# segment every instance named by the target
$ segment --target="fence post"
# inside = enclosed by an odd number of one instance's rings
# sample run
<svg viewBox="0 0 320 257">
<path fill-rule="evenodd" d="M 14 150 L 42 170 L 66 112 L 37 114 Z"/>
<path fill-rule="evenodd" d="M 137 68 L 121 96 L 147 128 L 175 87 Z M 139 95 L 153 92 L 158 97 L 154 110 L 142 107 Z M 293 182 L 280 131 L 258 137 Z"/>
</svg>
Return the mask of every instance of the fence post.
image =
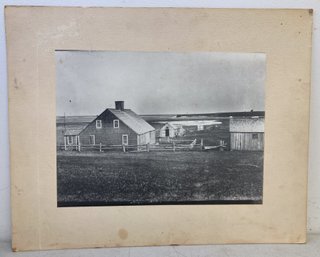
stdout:
<svg viewBox="0 0 320 257">
<path fill-rule="evenodd" d="M 146 148 L 147 152 L 151 151 L 150 150 L 150 145 L 151 144 L 147 143 Z"/>
<path fill-rule="evenodd" d="M 102 152 L 102 143 L 100 141 L 99 147 L 99 151 Z"/>
<path fill-rule="evenodd" d="M 204 147 L 203 144 L 203 139 L 201 137 L 201 144 L 200 142 L 201 148 L 202 151 Z"/>
<path fill-rule="evenodd" d="M 122 145 L 123 149 L 123 152 L 126 152 L 125 145 Z"/>
<path fill-rule="evenodd" d="M 81 150 L 80 137 L 78 135 L 78 150 L 80 153 Z"/>
<path fill-rule="evenodd" d="M 66 151 L 67 150 L 67 146 L 66 141 L 67 140 L 65 136 L 64 137 L 64 150 Z"/>
<path fill-rule="evenodd" d="M 223 151 L 223 140 L 220 140 L 220 144 L 219 151 Z"/>
<path fill-rule="evenodd" d="M 173 150 L 175 153 L 175 142 L 173 140 Z"/>
</svg>

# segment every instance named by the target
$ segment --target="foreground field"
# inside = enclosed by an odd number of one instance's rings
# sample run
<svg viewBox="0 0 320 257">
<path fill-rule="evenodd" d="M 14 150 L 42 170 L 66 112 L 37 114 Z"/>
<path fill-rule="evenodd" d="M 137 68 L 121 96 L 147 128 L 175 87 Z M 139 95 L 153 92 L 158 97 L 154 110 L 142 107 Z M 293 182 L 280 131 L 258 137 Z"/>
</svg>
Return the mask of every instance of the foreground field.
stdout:
<svg viewBox="0 0 320 257">
<path fill-rule="evenodd" d="M 91 153 L 59 152 L 57 158 L 58 206 L 118 205 L 125 204 L 137 204 L 212 203 L 261 203 L 262 199 L 263 169 L 263 152 L 161 152 L 139 153 Z"/>
</svg>

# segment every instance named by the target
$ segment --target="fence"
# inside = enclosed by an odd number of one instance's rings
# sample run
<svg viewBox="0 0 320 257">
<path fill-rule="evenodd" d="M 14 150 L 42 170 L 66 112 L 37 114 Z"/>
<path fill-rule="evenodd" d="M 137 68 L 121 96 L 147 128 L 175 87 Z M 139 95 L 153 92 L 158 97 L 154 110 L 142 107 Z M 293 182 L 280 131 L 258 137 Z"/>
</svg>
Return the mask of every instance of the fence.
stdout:
<svg viewBox="0 0 320 257">
<path fill-rule="evenodd" d="M 103 152 L 108 151 L 121 151 L 126 152 L 131 151 L 129 152 L 140 151 L 149 151 L 150 147 L 150 145 L 149 144 L 141 145 L 104 145 L 100 143 L 101 144 L 89 145 L 78 144 L 66 145 L 57 145 L 57 150 L 74 151 L 80 151 L 78 152 L 87 151 Z"/>
<path fill-rule="evenodd" d="M 196 139 L 193 140 L 173 140 L 172 139 L 170 143 L 156 144 L 132 145 L 105 145 L 101 144 L 89 145 L 78 144 L 66 145 L 57 145 L 57 150 L 74 151 L 79 151 L 77 152 L 86 151 L 91 151 L 100 152 L 111 151 L 134 152 L 140 152 L 163 151 L 173 151 L 171 152 L 180 151 L 191 151 L 189 150 L 201 151 L 205 149 L 202 138 L 198 144 Z"/>
</svg>

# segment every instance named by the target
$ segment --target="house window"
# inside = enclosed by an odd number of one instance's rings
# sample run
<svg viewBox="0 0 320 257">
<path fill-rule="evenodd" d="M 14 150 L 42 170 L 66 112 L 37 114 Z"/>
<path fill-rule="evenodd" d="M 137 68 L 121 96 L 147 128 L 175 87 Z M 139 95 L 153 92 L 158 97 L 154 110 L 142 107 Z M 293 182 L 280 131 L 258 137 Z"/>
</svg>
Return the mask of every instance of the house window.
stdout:
<svg viewBox="0 0 320 257">
<path fill-rule="evenodd" d="M 95 145 L 95 135 L 90 135 L 89 138 L 89 142 L 91 145 Z"/>
<path fill-rule="evenodd" d="M 73 143 L 73 137 L 71 136 L 67 136 L 67 143 L 68 145 L 72 145 Z"/>
<path fill-rule="evenodd" d="M 122 145 L 128 145 L 128 135 L 126 134 L 124 135 L 122 135 Z"/>
<path fill-rule="evenodd" d="M 252 139 L 258 139 L 258 135 L 259 134 L 256 133 L 252 134 Z"/>
<path fill-rule="evenodd" d="M 119 120 L 113 120 L 113 127 L 115 128 L 119 128 Z"/>
<path fill-rule="evenodd" d="M 102 121 L 100 120 L 96 120 L 96 128 L 98 129 L 102 128 Z"/>
</svg>

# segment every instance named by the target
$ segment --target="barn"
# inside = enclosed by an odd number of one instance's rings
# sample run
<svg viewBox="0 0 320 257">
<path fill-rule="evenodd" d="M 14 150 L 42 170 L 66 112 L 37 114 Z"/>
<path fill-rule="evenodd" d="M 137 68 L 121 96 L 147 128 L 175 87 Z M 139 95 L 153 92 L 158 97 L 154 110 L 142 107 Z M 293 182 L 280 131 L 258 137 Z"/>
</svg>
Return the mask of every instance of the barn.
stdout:
<svg viewBox="0 0 320 257">
<path fill-rule="evenodd" d="M 83 129 L 80 131 L 66 131 L 65 136 L 65 144 L 70 145 L 78 145 L 79 143 L 82 145 L 99 145 L 100 143 L 103 145 L 136 145 L 155 144 L 155 130 L 151 125 L 130 109 L 124 109 L 124 101 L 115 101 L 115 108 L 109 108 L 105 110 L 99 115 Z"/>
<path fill-rule="evenodd" d="M 264 151 L 264 117 L 247 117 L 245 118 L 230 118 L 230 150 L 237 150 L 258 151 Z"/>
</svg>

